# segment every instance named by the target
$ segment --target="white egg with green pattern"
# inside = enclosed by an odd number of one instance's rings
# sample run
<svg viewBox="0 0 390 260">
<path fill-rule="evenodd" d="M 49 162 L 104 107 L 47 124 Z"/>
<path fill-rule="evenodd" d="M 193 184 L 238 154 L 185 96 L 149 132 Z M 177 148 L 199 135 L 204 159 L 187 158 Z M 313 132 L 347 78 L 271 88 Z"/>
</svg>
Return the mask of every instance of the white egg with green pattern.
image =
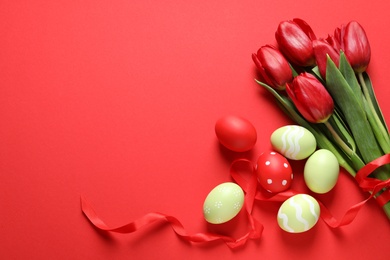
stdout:
<svg viewBox="0 0 390 260">
<path fill-rule="evenodd" d="M 339 174 L 339 164 L 337 158 L 331 151 L 324 149 L 320 149 L 313 153 L 308 159 L 305 164 L 304 171 L 304 180 L 308 188 L 312 191 L 316 193 L 321 194 L 326 193 L 333 189 L 337 182 Z"/>
<path fill-rule="evenodd" d="M 203 212 L 205 220 L 210 223 L 215 224 L 221 224 L 227 222 L 235 217 L 240 211 L 243 205 L 244 201 L 244 193 L 241 187 L 235 183 L 229 182 L 220 184 L 213 189 L 212 189 L 205 199 L 203 207 Z"/>
<path fill-rule="evenodd" d="M 280 228 L 287 232 L 292 233 L 300 233 L 305 232 L 313 228 L 318 221 L 320 214 L 320 207 L 317 201 L 312 196 L 305 194 L 299 194 L 291 197 L 284 202 L 279 209 L 277 216 L 277 220 Z"/>
<path fill-rule="evenodd" d="M 271 134 L 271 142 L 273 149 L 289 159 L 296 160 L 300 160 L 304 159 L 308 157 L 315 151 L 317 144 L 316 140 L 314 136 L 310 131 L 305 128 L 301 126 L 295 125 L 288 125 L 279 128 Z"/>
</svg>

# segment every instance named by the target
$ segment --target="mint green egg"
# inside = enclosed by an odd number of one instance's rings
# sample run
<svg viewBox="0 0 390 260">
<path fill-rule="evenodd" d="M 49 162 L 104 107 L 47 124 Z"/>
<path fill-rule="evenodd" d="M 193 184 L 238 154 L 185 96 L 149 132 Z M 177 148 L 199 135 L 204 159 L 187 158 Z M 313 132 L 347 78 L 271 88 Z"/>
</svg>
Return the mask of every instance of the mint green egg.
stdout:
<svg viewBox="0 0 390 260">
<path fill-rule="evenodd" d="M 305 164 L 304 171 L 304 180 L 308 188 L 313 192 L 321 194 L 329 192 L 336 184 L 338 179 L 339 173 L 339 164 L 337 159 L 335 155 L 331 151 L 324 149 L 320 149 L 312 154 L 308 159 Z"/>
<path fill-rule="evenodd" d="M 241 187 L 234 183 L 230 182 L 226 182 L 221 184 L 217 186 L 209 193 L 204 202 L 203 208 L 203 212 L 205 220 L 210 223 L 215 224 L 219 224 L 224 223 L 234 218 L 240 211 L 243 205 L 244 201 L 244 193 Z"/>
<path fill-rule="evenodd" d="M 288 125 L 279 128 L 272 133 L 271 138 L 271 142 L 273 149 L 289 159 L 296 160 L 300 160 L 304 159 L 308 157 L 315 151 L 317 144 L 316 140 L 314 136 L 310 131 L 305 128 L 301 126 L 295 125 Z"/>
<path fill-rule="evenodd" d="M 291 233 L 300 233 L 305 232 L 313 228 L 318 221 L 320 214 L 320 207 L 317 201 L 312 196 L 305 194 L 299 194 L 289 198 L 283 203 L 279 209 L 277 216 L 278 225 L 285 231 Z"/>
</svg>

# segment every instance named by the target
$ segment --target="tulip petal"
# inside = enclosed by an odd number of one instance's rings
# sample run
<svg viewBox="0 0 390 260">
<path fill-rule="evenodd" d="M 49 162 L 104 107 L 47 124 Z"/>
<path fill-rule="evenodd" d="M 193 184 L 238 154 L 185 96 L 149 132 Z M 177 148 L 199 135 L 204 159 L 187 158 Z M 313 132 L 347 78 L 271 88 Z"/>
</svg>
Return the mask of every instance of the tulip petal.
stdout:
<svg viewBox="0 0 390 260">
<path fill-rule="evenodd" d="M 310 26 L 307 22 L 299 18 L 294 18 L 293 20 L 309 37 L 312 41 L 315 40 L 316 40 L 316 36 L 314 32 Z"/>
</svg>

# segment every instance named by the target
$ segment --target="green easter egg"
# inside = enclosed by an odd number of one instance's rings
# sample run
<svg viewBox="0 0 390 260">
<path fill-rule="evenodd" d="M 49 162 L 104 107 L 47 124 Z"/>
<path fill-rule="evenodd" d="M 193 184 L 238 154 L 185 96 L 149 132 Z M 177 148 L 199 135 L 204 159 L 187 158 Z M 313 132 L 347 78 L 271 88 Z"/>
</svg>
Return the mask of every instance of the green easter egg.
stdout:
<svg viewBox="0 0 390 260">
<path fill-rule="evenodd" d="M 214 224 L 219 224 L 224 223 L 230 220 L 236 216 L 240 211 L 243 205 L 244 199 L 244 193 L 240 186 L 234 183 L 230 182 L 226 182 L 221 184 L 217 186 L 209 193 L 204 202 L 203 209 L 204 217 L 207 222 Z"/>
<path fill-rule="evenodd" d="M 317 145 L 316 140 L 313 134 L 305 128 L 297 125 L 288 125 L 279 128 L 272 133 L 271 138 L 271 142 L 273 149 L 289 159 L 296 160 L 301 160 L 306 158 L 310 156 L 315 150 Z"/>
<path fill-rule="evenodd" d="M 279 209 L 277 216 L 278 225 L 285 231 L 291 233 L 300 233 L 305 232 L 309 230 L 314 227 L 318 220 L 320 215 L 320 208 L 318 203 L 312 196 L 305 194 L 299 194 L 289 198 L 283 203 Z"/>
<path fill-rule="evenodd" d="M 307 186 L 310 190 L 316 193 L 322 194 L 330 191 L 336 184 L 338 179 L 339 173 L 339 165 L 338 161 L 336 157 L 333 153 L 328 150 L 324 149 L 320 149 L 311 155 L 305 164 L 304 171 L 304 179 Z"/>
</svg>

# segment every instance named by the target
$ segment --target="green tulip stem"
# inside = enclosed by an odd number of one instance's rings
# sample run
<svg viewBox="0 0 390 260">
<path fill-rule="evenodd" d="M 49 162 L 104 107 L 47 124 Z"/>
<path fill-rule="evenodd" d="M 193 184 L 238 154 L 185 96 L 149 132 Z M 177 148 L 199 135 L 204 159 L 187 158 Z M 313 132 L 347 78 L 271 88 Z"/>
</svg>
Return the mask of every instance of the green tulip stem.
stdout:
<svg viewBox="0 0 390 260">
<path fill-rule="evenodd" d="M 337 143 L 338 143 L 344 152 L 351 157 L 353 157 L 355 153 L 342 139 L 338 134 L 333 127 L 329 122 L 330 121 L 327 121 L 323 123 L 325 124 L 325 125 L 328 129 Z"/>
<path fill-rule="evenodd" d="M 334 112 L 328 120 L 329 124 L 331 125 L 338 130 L 340 134 L 339 135 L 343 136 L 345 140 L 349 145 L 354 154 L 356 151 L 356 144 L 353 138 L 346 128 L 345 124 L 343 123 L 340 115 L 338 111 L 336 109 Z"/>
<path fill-rule="evenodd" d="M 367 102 L 368 108 L 371 112 L 371 113 L 374 118 L 375 125 L 378 127 L 381 134 L 380 137 L 384 139 L 384 140 L 385 141 L 381 142 L 381 146 L 385 153 L 389 153 L 390 151 L 390 141 L 389 134 L 383 125 L 375 109 L 370 95 L 363 76 L 363 72 L 362 74 L 361 72 L 357 74 L 363 91 L 363 93 Z"/>
</svg>

